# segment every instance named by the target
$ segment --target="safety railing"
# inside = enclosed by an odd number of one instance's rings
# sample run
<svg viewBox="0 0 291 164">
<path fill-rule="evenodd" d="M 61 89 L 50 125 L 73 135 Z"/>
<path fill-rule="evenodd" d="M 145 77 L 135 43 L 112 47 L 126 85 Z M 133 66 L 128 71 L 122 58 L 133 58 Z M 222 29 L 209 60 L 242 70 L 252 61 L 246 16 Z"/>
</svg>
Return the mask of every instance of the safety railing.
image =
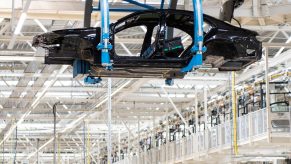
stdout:
<svg viewBox="0 0 291 164">
<path fill-rule="evenodd" d="M 135 156 L 130 157 L 116 163 L 119 164 L 134 164 L 163 163 L 167 163 L 178 162 L 186 159 L 193 158 L 200 156 L 206 153 L 210 153 L 224 149 L 231 148 L 232 143 L 233 139 L 232 130 L 232 121 L 227 121 L 223 123 L 201 132 L 196 133 L 183 138 L 179 140 L 168 143 L 157 148 L 152 149 L 149 151 L 143 152 Z M 240 117 L 237 120 L 237 140 L 239 145 L 247 143 L 251 141 L 258 136 L 267 137 L 267 115 L 265 109 L 259 110 Z"/>
</svg>

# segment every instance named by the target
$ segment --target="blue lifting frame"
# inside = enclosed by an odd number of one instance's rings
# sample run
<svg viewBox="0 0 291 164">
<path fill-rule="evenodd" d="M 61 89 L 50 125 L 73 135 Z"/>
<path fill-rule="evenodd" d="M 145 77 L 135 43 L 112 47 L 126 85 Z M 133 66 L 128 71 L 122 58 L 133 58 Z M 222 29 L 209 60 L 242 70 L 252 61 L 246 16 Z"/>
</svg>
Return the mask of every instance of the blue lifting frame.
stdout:
<svg viewBox="0 0 291 164">
<path fill-rule="evenodd" d="M 193 56 L 188 65 L 180 70 L 182 71 L 180 72 L 188 72 L 192 70 L 193 68 L 197 68 L 201 66 L 203 64 L 202 53 L 206 51 L 206 49 L 203 45 L 203 16 L 202 1 L 200 0 L 192 0 L 193 2 L 194 10 L 193 8 L 194 20 L 194 44 L 192 48 L 191 47 L 191 52 Z M 112 46 L 110 42 L 109 43 L 110 34 L 109 21 L 110 23 L 109 11 L 121 11 L 119 12 L 126 11 L 139 11 L 142 9 L 109 9 L 109 5 L 108 0 L 100 0 L 98 8 L 93 7 L 93 11 L 101 11 L 101 40 L 97 47 L 102 52 L 101 57 L 101 63 L 106 69 L 111 70 L 112 68 L 112 64 L 110 60 L 110 57 L 109 52 L 112 48 Z M 132 0 L 122 0 L 127 2 L 143 8 L 146 9 L 156 9 L 155 7 L 148 5 Z M 163 9 L 164 4 L 164 0 L 161 1 L 161 7 L 159 8 Z"/>
</svg>

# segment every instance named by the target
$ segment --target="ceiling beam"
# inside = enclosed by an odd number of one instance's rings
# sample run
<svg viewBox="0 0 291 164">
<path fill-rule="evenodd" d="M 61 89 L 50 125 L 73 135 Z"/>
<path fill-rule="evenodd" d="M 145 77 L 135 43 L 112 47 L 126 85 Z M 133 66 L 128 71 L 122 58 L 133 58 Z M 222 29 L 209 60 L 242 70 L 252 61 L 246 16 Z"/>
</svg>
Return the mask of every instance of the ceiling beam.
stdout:
<svg viewBox="0 0 291 164">
<path fill-rule="evenodd" d="M 48 88 L 52 86 L 56 80 L 56 77 L 54 76 L 52 76 L 52 78 L 50 82 L 45 86 L 43 86 L 43 90 L 41 90 L 39 97 L 37 97 L 32 101 L 31 105 L 26 111 L 18 120 L 17 122 L 13 124 L 9 130 L 4 134 L 4 138 L 1 140 L 0 145 L 2 145 L 10 136 L 16 127 L 24 121 L 27 116 L 29 116 L 29 115 L 35 108 Z M 61 68 L 56 75 L 58 74 L 62 74 L 67 68 L 69 66 L 62 66 Z"/>
<path fill-rule="evenodd" d="M 21 14 L 15 29 L 14 29 L 12 38 L 11 39 L 8 45 L 7 49 L 13 49 L 16 39 L 17 35 L 20 34 L 21 30 L 23 26 L 27 16 L 27 12 L 31 3 L 31 0 L 27 0 Z"/>
</svg>

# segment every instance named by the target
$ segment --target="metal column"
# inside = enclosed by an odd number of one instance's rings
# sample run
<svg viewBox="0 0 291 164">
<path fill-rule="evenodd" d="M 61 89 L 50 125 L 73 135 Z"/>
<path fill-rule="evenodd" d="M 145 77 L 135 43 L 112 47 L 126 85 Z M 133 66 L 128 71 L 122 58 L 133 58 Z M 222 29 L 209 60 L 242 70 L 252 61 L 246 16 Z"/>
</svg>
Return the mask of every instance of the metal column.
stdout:
<svg viewBox="0 0 291 164">
<path fill-rule="evenodd" d="M 119 129 L 118 138 L 118 158 L 120 162 L 121 160 L 121 129 Z"/>
<path fill-rule="evenodd" d="M 108 96 L 108 100 L 107 104 L 108 110 L 108 128 L 107 145 L 107 158 L 108 164 L 111 164 L 112 163 L 111 158 L 111 153 L 112 147 L 111 142 L 112 144 L 111 137 L 111 132 L 112 134 L 111 127 L 111 123 L 112 125 L 111 118 L 111 113 L 112 109 L 111 102 L 111 88 L 112 82 L 111 78 L 108 78 L 108 82 L 107 86 L 108 88 L 107 92 Z"/>
<path fill-rule="evenodd" d="M 271 135 L 270 137 L 271 132 L 271 128 L 270 111 L 270 89 L 268 73 L 269 75 L 268 67 L 269 69 L 268 63 L 269 65 L 268 60 L 268 47 L 266 47 L 265 50 L 265 80 L 266 94 L 265 98 L 266 102 L 266 106 L 267 118 L 267 126 L 268 138 L 268 142 L 272 141 L 271 140 Z"/>
<path fill-rule="evenodd" d="M 57 150 L 56 135 L 56 107 L 58 103 L 56 103 L 53 105 L 53 109 L 54 123 L 54 150 L 53 163 L 56 164 L 56 158 Z"/>
<path fill-rule="evenodd" d="M 169 146 L 168 142 L 169 144 L 170 142 L 170 136 L 169 131 L 170 133 L 169 126 L 169 105 L 167 101 L 166 112 L 166 145 L 165 143 L 166 147 L 166 152 L 168 152 Z M 168 153 L 166 153 L 166 162 L 168 159 Z"/>
<path fill-rule="evenodd" d="M 98 149 L 97 154 L 97 161 L 102 161 L 100 159 L 100 152 L 101 154 L 100 150 L 101 152 L 100 143 L 97 139 L 97 151 Z M 101 163 L 102 162 L 100 162 L 100 163 Z"/>
<path fill-rule="evenodd" d="M 39 151 L 37 151 L 37 162 L 35 163 L 39 164 Z M 37 150 L 39 150 L 39 141 L 40 139 L 38 137 L 37 142 Z"/>
<path fill-rule="evenodd" d="M 5 148 L 5 142 L 4 140 L 2 147 L 3 145 L 2 150 L 3 155 L 2 159 L 3 157 L 2 161 L 3 159 L 3 164 L 4 164 L 5 160 L 5 153 L 4 155 Z M 5 135 L 3 132 L 3 140 L 5 136 Z"/>
<path fill-rule="evenodd" d="M 198 99 L 197 92 L 197 88 L 195 88 L 195 105 L 194 103 L 195 109 L 195 130 L 196 134 L 200 128 L 198 128 L 199 121 L 198 123 L 199 116 L 198 118 L 199 114 L 198 110 L 199 112 L 198 107 Z"/>
<path fill-rule="evenodd" d="M 128 149 L 127 154 L 129 160 L 130 158 L 131 144 L 131 140 L 130 142 L 131 139 L 130 135 L 131 137 L 129 129 L 128 131 Z"/>
<path fill-rule="evenodd" d="M 207 104 L 208 106 L 207 101 L 207 89 L 205 85 L 204 87 L 204 117 L 205 121 L 204 119 L 205 124 L 204 129 L 207 129 L 208 113 L 207 109 L 208 111 L 207 107 L 208 108 Z"/>
<path fill-rule="evenodd" d="M 237 102 L 236 95 L 235 82 L 236 84 L 235 79 L 235 73 L 236 72 L 232 71 L 232 85 L 231 89 L 232 93 L 232 109 L 233 125 L 233 142 L 234 154 L 237 155 L 238 155 L 238 151 L 237 138 Z"/>
<path fill-rule="evenodd" d="M 155 136 L 154 133 L 155 135 L 155 130 L 154 130 L 156 126 L 155 120 L 155 118 L 156 120 L 155 115 L 153 111 L 153 129 L 151 135 L 151 144 L 150 149 L 154 148 L 155 144 Z"/>
<path fill-rule="evenodd" d="M 12 163 L 16 164 L 17 162 L 16 163 L 17 153 L 17 147 L 18 133 L 18 126 L 16 126 L 15 133 L 15 141 L 14 154 L 14 162 Z"/>
<path fill-rule="evenodd" d="M 84 139 L 83 144 L 83 149 L 84 163 L 85 164 L 87 163 L 86 158 L 87 154 L 86 147 L 86 125 L 84 120 L 83 123 L 83 141 Z"/>
<path fill-rule="evenodd" d="M 137 144 L 138 148 L 138 156 L 141 151 L 140 150 L 140 144 L 139 146 L 140 138 L 140 111 L 138 111 L 138 140 Z M 135 101 L 134 103 L 134 111 L 135 109 Z"/>
<path fill-rule="evenodd" d="M 174 28 L 170 27 L 167 27 L 167 39 L 172 39 L 174 35 Z M 176 9 L 177 7 L 178 0 L 170 0 L 169 5 L 169 7 L 167 8 L 172 9 Z"/>
<path fill-rule="evenodd" d="M 204 88 L 204 132 L 205 138 L 204 142 L 205 146 L 205 149 L 208 150 L 209 144 L 208 146 L 209 141 L 208 143 L 209 140 L 207 124 L 208 118 L 207 99 L 207 89 L 205 85 Z"/>
<path fill-rule="evenodd" d="M 84 27 L 90 27 L 91 25 L 91 18 L 92 8 L 92 4 L 93 0 L 86 0 L 85 2 L 84 17 Z"/>
</svg>

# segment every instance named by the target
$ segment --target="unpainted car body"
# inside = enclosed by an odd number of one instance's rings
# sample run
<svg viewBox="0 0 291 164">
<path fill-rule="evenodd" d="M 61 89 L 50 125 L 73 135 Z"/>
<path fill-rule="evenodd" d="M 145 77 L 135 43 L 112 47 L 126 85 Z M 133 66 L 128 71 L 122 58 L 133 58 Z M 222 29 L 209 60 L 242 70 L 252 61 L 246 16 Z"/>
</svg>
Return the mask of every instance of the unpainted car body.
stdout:
<svg viewBox="0 0 291 164">
<path fill-rule="evenodd" d="M 150 77 L 161 78 L 183 78 L 186 73 L 181 71 L 181 68 L 187 66 L 194 54 L 190 53 L 193 45 L 194 30 L 193 26 L 195 22 L 193 19 L 193 12 L 181 10 L 169 10 L 152 10 L 133 13 L 125 17 L 110 25 L 110 38 L 113 48 L 110 52 L 110 57 L 113 62 L 113 71 L 105 70 L 101 65 L 101 51 L 96 48 L 100 40 L 100 35 L 101 31 L 100 27 L 92 28 L 68 29 L 55 31 L 35 36 L 33 40 L 33 46 L 42 47 L 48 50 L 45 60 L 45 64 L 67 64 L 72 65 L 76 59 L 89 63 L 90 67 L 90 76 L 103 77 L 115 77 L 138 78 Z M 256 32 L 234 26 L 222 21 L 208 15 L 204 14 L 204 46 L 208 49 L 203 54 L 203 62 L 210 65 L 214 68 L 218 68 L 221 71 L 235 71 L 240 70 L 262 58 L 262 45 L 256 38 L 257 34 Z M 128 55 L 120 55 L 115 50 L 117 43 L 115 43 L 116 38 L 116 34 L 128 29 L 141 26 L 146 29 L 140 52 L 132 56 Z M 190 42 L 185 46 L 183 40 L 183 36 L 174 36 L 171 38 L 161 35 L 165 28 L 171 28 L 176 29 L 186 35 L 190 36 Z"/>
</svg>

